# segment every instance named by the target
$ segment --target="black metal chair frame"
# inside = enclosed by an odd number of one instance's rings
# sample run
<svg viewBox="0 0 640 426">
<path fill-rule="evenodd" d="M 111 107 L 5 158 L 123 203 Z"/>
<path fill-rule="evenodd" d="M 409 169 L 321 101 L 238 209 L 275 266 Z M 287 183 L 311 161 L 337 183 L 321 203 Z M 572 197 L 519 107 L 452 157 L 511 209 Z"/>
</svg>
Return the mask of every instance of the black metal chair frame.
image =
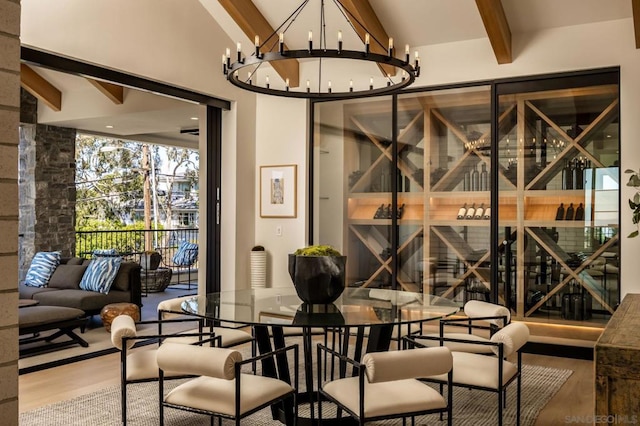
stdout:
<svg viewBox="0 0 640 426">
<path fill-rule="evenodd" d="M 292 391 L 274 399 L 240 415 L 241 382 L 240 378 L 242 366 L 248 364 L 254 364 L 259 361 L 263 361 L 278 356 L 286 356 L 286 352 L 293 350 L 294 356 L 294 365 L 298 366 L 299 352 L 298 345 L 294 344 L 286 347 L 274 350 L 270 352 L 255 356 L 237 363 L 234 365 L 235 375 L 235 416 L 230 416 L 222 413 L 218 413 L 164 402 L 164 373 L 162 369 L 159 370 L 159 393 L 160 425 L 164 426 L 164 408 L 166 407 L 211 416 L 211 425 L 216 416 L 221 424 L 221 418 L 235 420 L 235 425 L 239 426 L 241 419 L 246 417 L 266 407 L 271 406 L 279 402 L 285 402 L 288 398 L 292 397 L 292 406 L 293 412 L 292 417 L 286 424 L 296 426 L 297 424 L 297 399 L 299 379 L 298 369 L 294 369 L 294 386 Z M 279 371 L 279 376 L 284 377 L 283 380 L 290 384 L 289 376 L 289 372 Z"/>
<path fill-rule="evenodd" d="M 198 260 L 198 256 L 196 256 L 193 262 L 189 264 L 177 264 L 173 263 L 173 257 L 170 259 L 166 259 L 164 255 L 163 256 L 161 263 L 166 267 L 171 269 L 176 274 L 177 278 L 177 283 L 168 285 L 171 287 L 184 284 L 185 283 L 180 282 L 181 272 L 186 270 L 187 274 L 187 290 L 191 290 L 191 286 L 192 282 L 191 278 L 192 274 L 192 267 Z M 198 249 L 185 249 L 189 252 L 198 251 Z"/>
<path fill-rule="evenodd" d="M 452 370 L 448 372 L 447 407 L 440 409 L 426 410 L 403 413 L 386 416 L 368 417 L 363 416 L 364 411 L 366 371 L 366 366 L 319 343 L 317 345 L 317 359 L 321 359 L 322 351 L 333 358 L 338 358 L 340 365 L 340 378 L 346 377 L 345 373 L 347 364 L 353 366 L 353 376 L 358 375 L 359 385 L 359 414 L 350 410 L 323 390 L 322 383 L 322 373 L 321 363 L 318 363 L 317 377 L 319 393 L 323 397 L 337 405 L 341 409 L 345 410 L 353 419 L 357 420 L 359 425 L 363 426 L 367 421 L 373 421 L 396 418 L 402 418 L 404 426 L 407 417 L 410 417 L 413 425 L 415 421 L 415 416 L 437 413 L 447 413 L 447 422 L 448 426 L 452 426 L 452 403 L 453 399 L 452 388 Z M 322 423 L 322 404 L 318 404 L 318 418 L 320 423 Z M 342 415 L 339 410 L 338 416 Z"/>
<path fill-rule="evenodd" d="M 152 342 L 157 339 L 159 346 L 164 339 L 172 337 L 198 337 L 202 338 L 205 334 L 203 330 L 202 320 L 198 318 L 186 318 L 182 319 L 173 319 L 163 320 L 164 323 L 179 323 L 193 321 L 198 321 L 198 325 L 199 333 L 177 334 L 163 335 L 159 330 L 158 334 L 139 336 L 126 336 L 122 337 L 122 349 L 120 352 L 121 376 L 121 408 L 122 424 L 126 426 L 127 422 L 127 385 L 131 384 L 158 381 L 158 377 L 131 380 L 127 380 L 127 341 L 147 341 Z M 217 342 L 216 346 L 220 346 L 220 338 L 216 336 L 206 333 L 208 337 L 195 344 L 204 344 L 208 343 L 212 345 Z M 160 329 L 159 321 L 153 320 L 135 322 L 136 326 L 147 324 L 158 324 Z M 169 379 L 176 379 L 190 377 L 186 375 L 184 376 L 173 376 Z"/>
<path fill-rule="evenodd" d="M 485 387 L 469 385 L 452 381 L 451 385 L 472 389 L 482 390 L 492 392 L 498 394 L 498 425 L 501 426 L 503 421 L 503 408 L 506 402 L 506 395 L 507 387 L 515 381 L 517 381 L 516 414 L 517 425 L 520 426 L 521 408 L 521 382 L 522 360 L 522 348 L 517 350 L 517 371 L 515 375 L 504 384 L 503 381 L 504 343 L 485 342 L 470 340 L 431 336 L 414 336 L 411 338 L 405 338 L 405 348 L 418 347 L 427 347 L 412 338 L 439 341 L 441 346 L 446 342 L 471 344 L 498 347 L 498 354 L 495 361 L 498 362 L 498 385 L 496 389 Z M 459 326 L 478 328 L 489 328 L 485 326 L 477 326 L 469 324 L 459 324 Z M 432 379 L 421 379 L 423 380 L 444 385 L 444 382 Z M 444 320 L 441 322 L 453 322 L 459 320 Z M 486 355 L 478 354 L 478 356 L 494 356 L 492 355 Z M 459 321 L 470 321 L 466 318 Z M 473 318 L 473 320 L 480 320 L 480 318 Z M 488 319 L 494 317 L 484 317 Z"/>
</svg>

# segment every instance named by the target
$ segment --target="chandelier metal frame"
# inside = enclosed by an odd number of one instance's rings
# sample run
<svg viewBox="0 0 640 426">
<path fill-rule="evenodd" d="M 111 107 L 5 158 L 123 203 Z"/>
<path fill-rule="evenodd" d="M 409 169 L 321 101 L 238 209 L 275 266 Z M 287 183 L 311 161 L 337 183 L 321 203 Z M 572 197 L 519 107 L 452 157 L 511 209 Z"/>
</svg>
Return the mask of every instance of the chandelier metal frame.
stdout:
<svg viewBox="0 0 640 426">
<path fill-rule="evenodd" d="M 314 49 L 311 30 L 309 34 L 308 49 L 289 50 L 284 48 L 284 34 L 311 0 L 304 0 L 284 22 L 261 45 L 256 34 L 255 51 L 249 56 L 243 56 L 240 43 L 238 43 L 235 60 L 232 64 L 229 48 L 222 57 L 223 73 L 230 83 L 242 89 L 262 94 L 294 98 L 321 99 L 345 99 L 394 94 L 413 83 L 420 74 L 420 61 L 416 52 L 414 62 L 410 61 L 408 46 L 406 46 L 404 60 L 394 56 L 393 38 L 389 39 L 386 55 L 371 52 L 369 41 L 372 40 L 380 46 L 385 47 L 381 42 L 371 35 L 364 25 L 338 0 L 331 0 L 338 8 L 354 32 L 360 37 L 352 21 L 357 23 L 365 32 L 365 40 L 362 50 L 347 50 L 342 48 L 342 37 L 339 31 L 337 49 L 328 49 L 326 45 L 325 18 L 325 1 L 321 0 L 320 25 L 320 47 Z M 386 76 L 386 86 L 374 87 L 372 77 L 367 89 L 355 89 L 352 80 L 348 91 L 332 91 L 331 81 L 327 82 L 326 88 L 322 90 L 322 68 L 324 59 L 340 59 L 372 62 L 380 66 L 393 66 L 396 70 L 396 75 L 401 70 L 401 77 Z M 312 87 L 307 79 L 306 90 L 292 90 L 286 80 L 284 89 L 271 86 L 267 77 L 264 85 L 257 84 L 257 71 L 263 64 L 292 59 L 315 59 L 318 64 L 318 76 L 317 89 Z M 279 48 L 274 52 L 275 45 L 265 49 L 265 44 L 270 40 L 276 40 Z M 248 72 L 240 72 L 246 68 Z M 240 76 L 245 74 L 246 80 Z M 263 53 L 263 49 L 270 51 Z"/>
</svg>

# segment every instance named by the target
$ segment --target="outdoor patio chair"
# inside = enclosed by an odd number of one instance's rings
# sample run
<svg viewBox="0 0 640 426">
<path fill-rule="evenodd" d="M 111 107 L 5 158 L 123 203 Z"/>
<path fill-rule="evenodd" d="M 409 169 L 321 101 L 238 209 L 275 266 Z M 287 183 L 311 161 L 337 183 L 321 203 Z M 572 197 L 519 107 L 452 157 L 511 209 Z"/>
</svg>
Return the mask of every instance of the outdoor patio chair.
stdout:
<svg viewBox="0 0 640 426">
<path fill-rule="evenodd" d="M 192 273 L 198 274 L 194 271 L 194 267 L 198 259 L 198 253 L 199 251 L 198 244 L 189 242 L 184 239 L 178 246 L 174 254 L 169 259 L 167 256 L 163 256 L 162 264 L 172 270 L 173 276 L 177 277 L 177 282 L 171 284 L 171 286 L 186 285 L 187 289 L 191 291 L 191 286 L 193 282 L 192 277 Z M 187 281 L 183 283 L 182 278 L 185 273 L 187 276 Z"/>
<path fill-rule="evenodd" d="M 453 360 L 450 350 L 445 347 L 410 349 L 399 351 L 378 352 L 365 354 L 361 362 L 350 359 L 318 343 L 317 359 L 321 358 L 322 351 L 355 368 L 358 374 L 353 377 L 343 377 L 323 383 L 322 378 L 321 363 L 318 363 L 318 381 L 320 394 L 343 409 L 362 425 L 369 421 L 403 417 L 403 425 L 407 416 L 413 420 L 415 416 L 432 413 L 447 413 L 448 426 L 452 425 L 452 368 Z M 432 375 L 442 375 L 449 384 L 447 398 L 427 384 L 417 379 Z M 318 418 L 322 423 L 322 403 L 318 407 Z"/>
<path fill-rule="evenodd" d="M 465 343 L 488 346 L 492 349 L 493 355 L 464 352 L 452 351 L 453 361 L 453 377 L 450 382 L 448 377 L 442 374 L 425 376 L 421 379 L 426 381 L 438 383 L 442 385 L 456 386 L 487 391 L 497 393 L 498 410 L 498 418 L 496 424 L 501 426 L 503 422 L 503 410 L 507 387 L 514 382 L 517 382 L 516 413 L 516 423 L 520 426 L 521 402 L 521 381 L 522 361 L 521 352 L 523 347 L 529 339 L 529 329 L 525 324 L 520 322 L 510 324 L 494 334 L 488 342 L 480 342 L 469 340 L 423 336 L 422 339 L 430 339 L 440 342 L 441 345 L 448 342 L 455 343 Z M 423 347 L 413 339 L 406 338 L 408 347 Z M 517 358 L 516 364 L 506 359 L 514 353 Z"/>
<path fill-rule="evenodd" d="M 286 424 L 296 424 L 297 408 L 298 370 L 294 368 L 294 382 L 290 383 L 288 370 L 277 373 L 281 378 L 242 373 L 241 370 L 244 365 L 279 356 L 286 356 L 288 352 L 293 352 L 294 365 L 298 365 L 298 345 L 293 345 L 244 360 L 238 351 L 225 348 L 195 346 L 176 343 L 165 343 L 158 349 L 157 362 L 160 369 L 159 394 L 160 425 L 164 425 L 164 412 L 166 407 L 179 409 L 211 416 L 211 425 L 215 417 L 235 420 L 235 425 L 240 425 L 241 419 L 255 412 L 279 402 L 284 402 L 288 419 Z M 198 376 L 176 387 L 165 395 L 164 384 L 166 371 L 173 371 L 188 375 Z"/>
<path fill-rule="evenodd" d="M 121 378 L 121 408 L 122 424 L 127 425 L 127 386 L 134 383 L 157 381 L 159 377 L 158 366 L 156 362 L 157 348 L 167 336 L 159 334 L 149 335 L 138 334 L 138 325 L 155 324 L 159 321 L 141 321 L 136 323 L 129 315 L 120 315 L 113 319 L 111 326 L 111 340 L 113 345 L 120 350 Z M 194 344 L 219 344 L 219 338 L 207 333 L 189 333 L 187 338 L 192 338 Z M 131 351 L 136 342 L 158 339 L 158 346 L 151 348 L 142 348 Z M 168 371 L 164 373 L 167 378 L 183 378 L 189 376 Z M 173 322 L 201 321 L 199 319 L 187 318 L 183 319 L 169 320 Z"/>
</svg>

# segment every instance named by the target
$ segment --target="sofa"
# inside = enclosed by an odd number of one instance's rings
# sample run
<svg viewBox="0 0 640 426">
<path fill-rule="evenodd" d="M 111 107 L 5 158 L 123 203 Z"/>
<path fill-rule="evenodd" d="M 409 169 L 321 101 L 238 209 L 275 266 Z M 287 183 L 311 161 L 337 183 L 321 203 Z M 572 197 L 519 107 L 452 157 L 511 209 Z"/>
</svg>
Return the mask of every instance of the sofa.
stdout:
<svg viewBox="0 0 640 426">
<path fill-rule="evenodd" d="M 31 287 L 21 283 L 19 287 L 19 294 L 21 299 L 33 299 L 43 306 L 57 306 L 81 309 L 89 316 L 99 314 L 102 308 L 110 303 L 126 302 L 133 303 L 141 307 L 141 284 L 140 275 L 141 267 L 137 262 L 122 261 L 112 286 L 108 293 L 104 294 L 99 292 L 80 289 L 79 284 L 91 260 L 79 258 L 63 258 L 51 276 L 46 287 Z"/>
</svg>

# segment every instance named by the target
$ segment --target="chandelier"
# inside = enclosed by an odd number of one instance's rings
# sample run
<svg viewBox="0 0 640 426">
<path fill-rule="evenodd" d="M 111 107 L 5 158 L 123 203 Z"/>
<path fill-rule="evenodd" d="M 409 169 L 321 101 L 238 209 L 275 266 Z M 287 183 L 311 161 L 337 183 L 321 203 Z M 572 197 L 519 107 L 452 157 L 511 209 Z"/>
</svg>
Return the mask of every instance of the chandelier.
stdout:
<svg viewBox="0 0 640 426">
<path fill-rule="evenodd" d="M 230 49 L 226 48 L 226 53 L 222 55 L 222 64 L 223 72 L 228 81 L 239 88 L 262 94 L 296 98 L 321 99 L 344 99 L 393 94 L 412 84 L 420 74 L 420 60 L 417 50 L 411 62 L 409 46 L 405 46 L 403 57 L 397 59 L 393 38 L 382 41 L 377 39 L 340 0 L 331 0 L 345 20 L 347 28 L 351 28 L 362 43 L 358 50 L 343 49 L 342 30 L 336 31 L 334 48 L 330 48 L 327 43 L 325 8 L 325 0 L 320 0 L 319 36 L 315 39 L 320 41 L 314 44 L 314 31 L 309 30 L 305 49 L 288 49 L 285 44 L 287 33 L 311 0 L 304 0 L 262 43 L 259 36 L 255 35 L 255 48 L 248 56 L 243 52 L 241 44 L 238 42 L 233 63 Z M 299 60 L 306 71 L 314 75 L 306 80 L 306 84 L 290 84 L 289 79 L 270 78 L 269 71 L 276 72 L 267 65 L 286 60 Z M 354 82 L 354 79 L 344 75 L 346 70 L 361 69 L 364 63 L 377 65 L 367 80 Z M 338 64 L 343 65 L 337 79 L 334 71 L 334 85 L 326 76 L 328 66 L 334 66 Z M 384 77 L 374 79 L 373 75 L 382 72 Z"/>
</svg>

